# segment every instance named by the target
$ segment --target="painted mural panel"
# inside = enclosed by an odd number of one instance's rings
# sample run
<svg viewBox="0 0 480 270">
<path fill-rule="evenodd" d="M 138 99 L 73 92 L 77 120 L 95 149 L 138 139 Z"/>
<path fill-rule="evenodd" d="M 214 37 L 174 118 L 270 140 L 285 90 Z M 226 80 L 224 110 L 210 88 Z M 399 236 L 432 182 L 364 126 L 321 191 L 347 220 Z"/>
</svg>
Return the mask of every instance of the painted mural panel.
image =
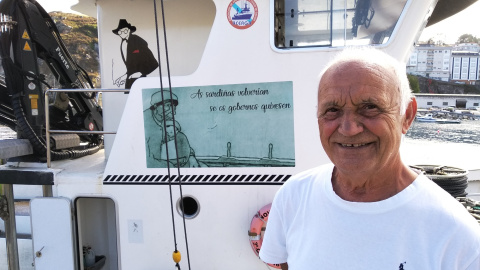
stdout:
<svg viewBox="0 0 480 270">
<path fill-rule="evenodd" d="M 293 96 L 293 82 L 271 82 L 264 83 L 179 87 L 173 88 L 172 92 L 156 88 L 146 89 L 142 91 L 146 157 L 147 168 L 188 167 L 295 167 Z"/>
</svg>

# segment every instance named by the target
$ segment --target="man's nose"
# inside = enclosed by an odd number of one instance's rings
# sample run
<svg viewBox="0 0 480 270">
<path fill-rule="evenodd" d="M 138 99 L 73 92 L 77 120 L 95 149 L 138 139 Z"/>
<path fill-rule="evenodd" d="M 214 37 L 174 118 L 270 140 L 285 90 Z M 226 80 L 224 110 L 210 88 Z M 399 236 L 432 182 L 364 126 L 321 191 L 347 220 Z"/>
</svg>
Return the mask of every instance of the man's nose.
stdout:
<svg viewBox="0 0 480 270">
<path fill-rule="evenodd" d="M 352 112 L 345 112 L 340 119 L 340 121 L 341 121 L 339 125 L 338 130 L 342 135 L 347 136 L 354 136 L 362 132 L 364 127 L 362 123 L 361 122 L 361 117 Z"/>
</svg>

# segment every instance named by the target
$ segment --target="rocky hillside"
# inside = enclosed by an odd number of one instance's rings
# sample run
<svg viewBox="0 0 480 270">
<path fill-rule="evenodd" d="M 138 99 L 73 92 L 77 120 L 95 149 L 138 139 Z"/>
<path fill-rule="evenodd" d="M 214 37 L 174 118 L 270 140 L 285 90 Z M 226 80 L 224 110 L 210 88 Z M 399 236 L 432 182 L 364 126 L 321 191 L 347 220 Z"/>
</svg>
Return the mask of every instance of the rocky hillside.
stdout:
<svg viewBox="0 0 480 270">
<path fill-rule="evenodd" d="M 83 16 L 72 14 L 57 12 L 51 12 L 49 14 L 55 22 L 63 40 L 69 52 L 81 67 L 87 71 L 95 87 L 99 88 L 101 84 L 100 79 L 99 66 L 97 20 L 92 17 Z"/>
<path fill-rule="evenodd" d="M 480 85 L 473 85 L 461 84 L 450 82 L 439 81 L 424 77 L 418 76 L 418 80 L 420 91 L 420 93 L 441 94 L 469 94 L 480 95 Z"/>
</svg>

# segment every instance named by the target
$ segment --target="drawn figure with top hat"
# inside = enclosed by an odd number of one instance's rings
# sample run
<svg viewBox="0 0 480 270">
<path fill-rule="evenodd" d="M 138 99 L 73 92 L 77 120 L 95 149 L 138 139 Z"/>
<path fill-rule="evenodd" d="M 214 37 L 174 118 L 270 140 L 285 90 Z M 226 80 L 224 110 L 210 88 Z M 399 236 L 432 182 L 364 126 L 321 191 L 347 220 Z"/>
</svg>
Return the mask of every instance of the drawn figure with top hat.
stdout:
<svg viewBox="0 0 480 270">
<path fill-rule="evenodd" d="M 125 85 L 125 89 L 129 89 L 135 80 L 140 77 L 145 77 L 152 72 L 158 67 L 158 62 L 151 51 L 148 47 L 148 43 L 143 39 L 137 35 L 133 34 L 136 30 L 136 27 L 128 23 L 126 19 L 120 19 L 119 22 L 118 27 L 111 31 L 122 39 L 120 45 L 120 52 L 126 67 L 126 73 L 114 80 L 114 84 L 118 86 Z"/>
</svg>

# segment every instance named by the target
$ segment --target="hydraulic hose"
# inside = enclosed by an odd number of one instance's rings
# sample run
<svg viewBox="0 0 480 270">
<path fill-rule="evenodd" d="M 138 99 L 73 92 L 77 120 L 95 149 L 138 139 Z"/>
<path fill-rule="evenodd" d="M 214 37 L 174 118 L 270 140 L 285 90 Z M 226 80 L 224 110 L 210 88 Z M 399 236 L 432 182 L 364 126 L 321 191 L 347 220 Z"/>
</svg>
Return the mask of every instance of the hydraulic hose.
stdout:
<svg viewBox="0 0 480 270">
<path fill-rule="evenodd" d="M 29 140 L 35 152 L 41 157 L 45 157 L 47 152 L 47 148 L 43 139 L 37 136 L 28 122 L 24 113 L 19 97 L 12 97 L 12 107 L 14 111 L 15 117 L 17 118 L 18 126 L 21 131 L 23 136 Z M 50 150 L 51 158 L 53 160 L 62 160 L 67 159 L 78 158 L 96 153 L 101 149 L 101 144 L 96 146 L 82 150 L 76 150 L 56 151 Z"/>
</svg>

